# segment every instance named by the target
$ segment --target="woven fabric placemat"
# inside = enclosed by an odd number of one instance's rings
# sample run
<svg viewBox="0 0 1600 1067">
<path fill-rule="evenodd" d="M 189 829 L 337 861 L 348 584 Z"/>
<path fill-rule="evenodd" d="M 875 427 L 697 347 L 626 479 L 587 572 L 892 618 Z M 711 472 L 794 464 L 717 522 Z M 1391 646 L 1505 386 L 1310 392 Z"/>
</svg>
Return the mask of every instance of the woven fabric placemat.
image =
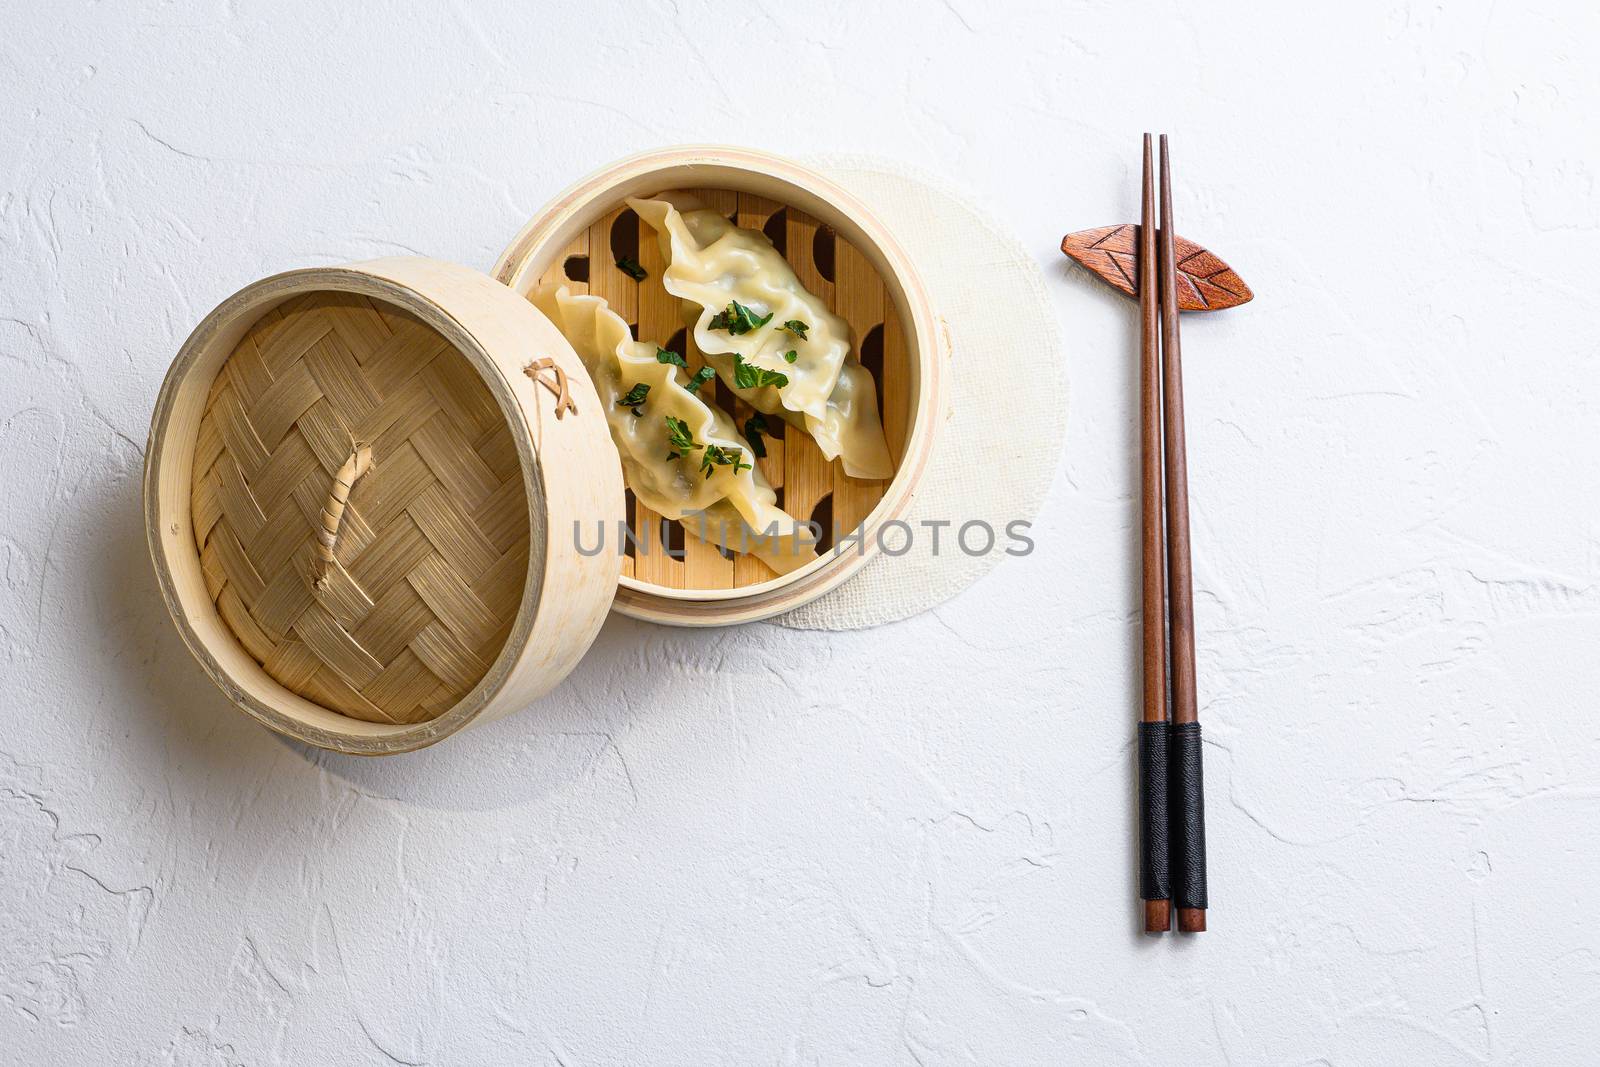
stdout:
<svg viewBox="0 0 1600 1067">
<path fill-rule="evenodd" d="M 1016 239 L 1002 231 L 981 209 L 933 178 L 878 159 L 822 156 L 806 161 L 862 199 L 906 247 L 951 335 L 953 351 L 947 409 L 934 454 L 906 521 L 912 528 L 909 550 L 898 556 L 881 554 L 841 588 L 772 621 L 787 627 L 817 630 L 859 629 L 904 619 L 943 603 L 1005 559 L 1007 524 L 1036 516 L 1061 457 L 1067 422 L 1067 385 L 1061 337 L 1040 268 Z M 963 522 L 986 521 L 998 534 L 994 551 L 970 556 L 957 547 L 955 534 Z M 926 523 L 950 522 L 940 530 L 938 553 Z M 896 549 L 903 542 L 896 530 L 888 535 Z"/>
</svg>

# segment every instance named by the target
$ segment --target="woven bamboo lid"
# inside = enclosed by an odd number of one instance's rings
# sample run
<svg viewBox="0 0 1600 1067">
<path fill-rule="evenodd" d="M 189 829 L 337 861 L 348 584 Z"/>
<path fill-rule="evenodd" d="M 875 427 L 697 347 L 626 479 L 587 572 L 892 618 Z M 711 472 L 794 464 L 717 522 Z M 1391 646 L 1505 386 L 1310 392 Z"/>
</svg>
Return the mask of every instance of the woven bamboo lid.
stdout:
<svg viewBox="0 0 1600 1067">
<path fill-rule="evenodd" d="M 285 274 L 249 287 L 213 312 L 184 346 L 158 401 L 147 473 L 147 515 L 162 588 L 191 647 L 234 699 L 276 728 L 343 751 L 397 751 L 431 742 L 481 713 L 510 710 L 558 682 L 588 647 L 612 600 L 619 563 L 612 554 L 581 556 L 570 533 L 577 522 L 615 522 L 623 514 L 620 470 L 597 399 L 571 347 L 529 303 L 476 271 L 426 260 L 399 259 Z"/>
<path fill-rule="evenodd" d="M 475 369 L 442 335 L 402 310 L 359 294 L 312 292 L 272 309 L 248 329 L 217 374 L 200 427 L 192 499 L 195 534 L 212 599 L 225 622 L 271 677 L 302 696 L 366 721 L 406 723 L 436 718 L 482 678 L 507 638 L 526 579 L 529 537 L 527 501 L 509 428 Z"/>
</svg>

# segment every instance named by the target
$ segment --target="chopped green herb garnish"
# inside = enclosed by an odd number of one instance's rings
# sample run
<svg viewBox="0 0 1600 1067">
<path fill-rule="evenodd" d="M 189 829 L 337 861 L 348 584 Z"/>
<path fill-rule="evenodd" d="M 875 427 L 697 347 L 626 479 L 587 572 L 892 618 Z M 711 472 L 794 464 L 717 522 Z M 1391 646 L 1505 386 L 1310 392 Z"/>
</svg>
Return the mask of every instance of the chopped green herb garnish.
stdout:
<svg viewBox="0 0 1600 1067">
<path fill-rule="evenodd" d="M 693 440 L 687 423 L 683 420 L 670 415 L 664 416 L 668 431 L 669 441 L 673 449 L 666 458 L 670 460 L 687 457 L 691 451 L 703 447 Z"/>
<path fill-rule="evenodd" d="M 708 328 L 725 330 L 732 335 L 743 335 L 768 323 L 774 317 L 771 311 L 763 317 L 756 316 L 752 309 L 733 300 L 723 311 L 716 313 L 708 323 Z"/>
<path fill-rule="evenodd" d="M 624 396 L 617 401 L 618 405 L 632 408 L 635 416 L 643 416 L 641 405 L 645 402 L 651 387 L 648 383 L 641 382 L 635 384 Z"/>
<path fill-rule="evenodd" d="M 683 356 L 676 352 L 658 347 L 656 353 L 657 363 L 673 365 L 687 370 L 687 363 Z"/>
<path fill-rule="evenodd" d="M 783 373 L 766 369 L 744 361 L 743 357 L 736 353 L 734 357 L 735 361 L 735 388 L 750 389 L 774 385 L 781 389 L 789 384 L 789 378 Z"/>
<path fill-rule="evenodd" d="M 807 332 L 810 326 L 803 321 L 791 319 L 782 324 L 781 328 L 788 331 L 803 340 L 807 339 Z"/>
<path fill-rule="evenodd" d="M 784 353 L 783 357 L 786 363 L 793 364 L 798 360 L 798 355 L 796 350 L 790 350 Z"/>
<path fill-rule="evenodd" d="M 743 453 L 741 449 L 710 445 L 705 448 L 702 458 L 700 469 L 703 474 L 709 476 L 713 473 L 716 466 L 732 466 L 735 474 L 739 471 L 752 468 L 751 464 L 743 462 Z"/>
<path fill-rule="evenodd" d="M 648 275 L 646 270 L 635 260 L 631 257 L 625 256 L 615 261 L 617 268 L 636 281 L 644 281 Z"/>
<path fill-rule="evenodd" d="M 715 376 L 715 371 L 709 366 L 702 366 L 690 379 L 686 386 L 687 391 L 692 394 L 697 392 L 699 388 Z"/>
<path fill-rule="evenodd" d="M 771 435 L 763 413 L 757 412 L 743 424 L 744 434 L 750 445 L 753 454 L 758 458 L 766 458 L 767 452 L 762 435 Z"/>
</svg>

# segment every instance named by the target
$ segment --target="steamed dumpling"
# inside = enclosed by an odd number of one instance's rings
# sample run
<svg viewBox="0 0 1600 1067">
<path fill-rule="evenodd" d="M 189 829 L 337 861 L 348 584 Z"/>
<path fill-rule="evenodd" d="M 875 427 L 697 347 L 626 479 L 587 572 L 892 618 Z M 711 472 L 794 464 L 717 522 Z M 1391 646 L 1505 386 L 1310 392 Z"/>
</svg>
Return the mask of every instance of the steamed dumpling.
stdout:
<svg viewBox="0 0 1600 1067">
<path fill-rule="evenodd" d="M 672 198 L 632 199 L 627 202 L 657 232 L 668 264 L 662 280 L 667 291 L 690 304 L 695 344 L 731 390 L 759 411 L 781 417 L 812 435 L 827 459 L 841 458 L 847 476 L 880 480 L 893 475 L 893 465 L 882 427 L 873 377 L 851 354 L 848 325 L 801 284 L 792 269 L 762 232 L 738 227 L 717 211 L 702 209 L 692 198 L 674 194 Z"/>
<path fill-rule="evenodd" d="M 572 294 L 565 285 L 556 284 L 539 287 L 530 298 L 572 344 L 594 382 L 622 461 L 626 484 L 647 507 L 668 518 L 678 520 L 690 533 L 729 549 L 754 554 L 778 573 L 787 573 L 816 558 L 809 529 L 776 506 L 776 494 L 754 463 L 752 450 L 724 411 L 688 388 L 679 367 L 658 361 L 656 345 L 635 341 L 626 323 L 600 297 Z"/>
</svg>

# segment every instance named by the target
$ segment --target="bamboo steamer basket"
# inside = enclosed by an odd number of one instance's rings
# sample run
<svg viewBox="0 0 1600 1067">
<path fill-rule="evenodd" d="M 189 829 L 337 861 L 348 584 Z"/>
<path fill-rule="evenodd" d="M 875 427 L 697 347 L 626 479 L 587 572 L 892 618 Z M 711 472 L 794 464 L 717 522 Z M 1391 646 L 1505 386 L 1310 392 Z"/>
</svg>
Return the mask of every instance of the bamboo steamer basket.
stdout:
<svg viewBox="0 0 1600 1067">
<path fill-rule="evenodd" d="M 615 165 L 568 190 L 535 218 L 504 253 L 492 277 L 452 264 L 413 256 L 291 271 L 251 284 L 216 307 L 184 342 L 155 403 L 143 490 L 147 536 L 163 597 L 190 651 L 235 704 L 274 731 L 345 754 L 384 755 L 425 747 L 469 725 L 522 709 L 559 683 L 589 649 L 608 610 L 674 625 L 722 625 L 764 618 L 832 590 L 878 553 L 877 530 L 904 514 L 931 450 L 946 358 L 937 320 L 905 255 L 858 201 L 822 177 L 786 161 L 745 150 L 688 148 L 649 153 Z M 887 483 L 859 482 L 832 468 L 802 433 L 773 440 L 763 466 L 792 515 L 829 517 L 862 533 L 857 547 L 779 577 L 751 558 L 731 558 L 689 536 L 678 557 L 586 550 L 577 532 L 655 521 L 627 493 L 598 396 L 573 348 L 525 297 L 538 282 L 561 276 L 608 299 L 646 338 L 683 322 L 674 302 L 615 269 L 618 234 L 659 285 L 660 257 L 650 234 L 626 236 L 628 196 L 689 189 L 774 237 L 803 282 L 847 320 L 880 384 L 884 422 L 898 470 Z"/>
<path fill-rule="evenodd" d="M 878 554 L 887 524 L 902 521 L 931 454 L 942 411 L 949 348 L 947 335 L 906 253 L 863 203 L 826 177 L 785 159 L 750 150 L 720 147 L 679 147 L 640 154 L 594 173 L 556 198 L 509 245 L 492 272 L 496 278 L 525 296 L 541 283 L 575 275 L 569 264 L 581 260 L 585 280 L 572 287 L 599 295 L 636 327 L 641 340 L 657 341 L 686 354 L 691 370 L 701 365 L 675 299 L 661 289 L 659 279 L 665 264 L 653 233 L 626 208 L 625 199 L 671 190 L 686 191 L 734 218 L 739 225 L 764 230 L 780 248 L 802 283 L 849 323 L 863 359 L 878 380 L 882 417 L 897 471 L 885 483 L 847 478 L 837 463 L 829 464 L 807 435 L 790 427 L 759 465 L 779 493 L 779 505 L 797 518 L 860 533 L 848 546 L 780 578 L 752 556 L 727 559 L 715 547 L 688 537 L 679 560 L 662 553 L 625 560 L 615 610 L 635 618 L 676 625 L 723 625 L 763 619 L 812 601 L 846 581 Z M 641 285 L 615 267 L 619 252 L 634 256 L 650 275 Z M 719 400 L 741 426 L 751 411 L 719 383 Z M 630 519 L 637 530 L 658 521 L 630 498 Z"/>
</svg>

